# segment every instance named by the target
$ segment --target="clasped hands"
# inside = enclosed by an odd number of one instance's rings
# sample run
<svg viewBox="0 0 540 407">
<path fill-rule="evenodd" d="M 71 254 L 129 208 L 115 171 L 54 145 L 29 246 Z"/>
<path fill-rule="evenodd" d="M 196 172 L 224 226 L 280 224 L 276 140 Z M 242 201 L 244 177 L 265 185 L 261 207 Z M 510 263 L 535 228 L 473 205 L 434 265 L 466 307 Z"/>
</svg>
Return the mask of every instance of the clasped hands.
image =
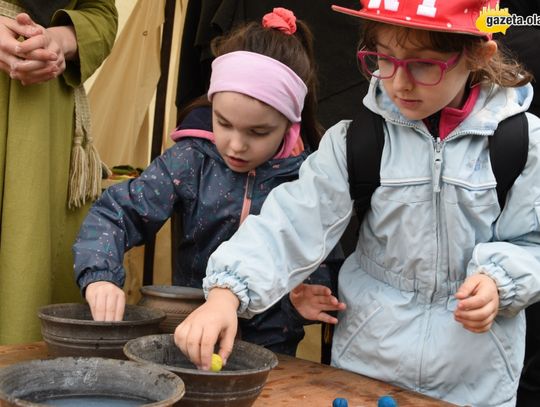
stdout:
<svg viewBox="0 0 540 407">
<path fill-rule="evenodd" d="M 66 67 L 66 60 L 77 58 L 77 45 L 75 32 L 72 26 L 64 26 L 45 28 L 34 22 L 28 14 L 22 13 L 17 15 L 15 19 L 0 16 L 0 69 L 8 74 L 11 78 L 19 81 L 24 85 L 42 83 L 54 78 L 63 73 Z"/>
</svg>

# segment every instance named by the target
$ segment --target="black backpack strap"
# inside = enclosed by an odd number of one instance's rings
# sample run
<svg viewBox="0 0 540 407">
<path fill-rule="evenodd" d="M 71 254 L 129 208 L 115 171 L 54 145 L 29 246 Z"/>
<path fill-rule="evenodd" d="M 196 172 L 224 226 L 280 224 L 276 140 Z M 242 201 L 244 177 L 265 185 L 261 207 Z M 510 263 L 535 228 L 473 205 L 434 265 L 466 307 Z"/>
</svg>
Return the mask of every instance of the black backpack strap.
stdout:
<svg viewBox="0 0 540 407">
<path fill-rule="evenodd" d="M 357 116 L 352 121 L 349 126 L 346 138 L 347 162 L 350 194 L 354 202 L 358 223 L 361 224 L 363 218 L 370 206 L 371 197 L 376 188 L 380 185 L 380 169 L 381 159 L 384 143 L 383 118 L 379 115 L 371 111 L 363 105 Z"/>
<path fill-rule="evenodd" d="M 502 210 L 505 204 L 507 193 L 514 183 L 516 179 L 523 170 L 527 161 L 529 140 L 528 127 L 528 123 L 525 113 L 521 113 L 510 117 L 500 122 L 493 136 L 489 137 L 489 150 L 491 165 L 498 186 L 496 186 L 499 204 Z"/>
</svg>

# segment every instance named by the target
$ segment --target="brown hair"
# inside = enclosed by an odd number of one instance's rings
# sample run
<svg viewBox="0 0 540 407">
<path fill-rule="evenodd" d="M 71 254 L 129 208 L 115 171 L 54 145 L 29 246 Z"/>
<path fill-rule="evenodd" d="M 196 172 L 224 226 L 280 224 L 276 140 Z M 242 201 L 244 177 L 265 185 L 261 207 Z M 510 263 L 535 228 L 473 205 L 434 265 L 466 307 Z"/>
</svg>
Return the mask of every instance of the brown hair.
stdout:
<svg viewBox="0 0 540 407">
<path fill-rule="evenodd" d="M 301 116 L 302 120 L 301 131 L 303 141 L 312 149 L 317 149 L 323 130 L 317 118 L 317 90 L 318 86 L 313 47 L 313 36 L 308 26 L 300 20 L 296 20 L 297 32 L 291 36 L 276 29 L 264 28 L 259 22 L 250 22 L 237 27 L 227 34 L 214 39 L 211 44 L 212 53 L 216 57 L 235 51 L 248 51 L 262 54 L 277 60 L 288 66 L 304 81 L 308 90 Z M 195 107 L 211 105 L 204 96 L 197 99 L 187 106 L 180 114 L 180 118 Z"/>
<path fill-rule="evenodd" d="M 470 80 L 471 86 L 482 82 L 495 84 L 505 87 L 516 87 L 521 86 L 531 81 L 533 77 L 520 63 L 509 57 L 507 52 L 503 52 L 499 44 L 497 51 L 486 64 L 482 63 L 481 56 L 486 42 L 484 37 L 455 33 L 422 30 L 399 26 L 391 25 L 373 21 L 364 21 L 362 28 L 362 33 L 360 47 L 370 50 L 375 50 L 377 42 L 377 35 L 381 29 L 393 28 L 398 43 L 403 43 L 408 40 L 421 46 L 427 46 L 441 52 L 461 52 L 472 72 Z"/>
</svg>

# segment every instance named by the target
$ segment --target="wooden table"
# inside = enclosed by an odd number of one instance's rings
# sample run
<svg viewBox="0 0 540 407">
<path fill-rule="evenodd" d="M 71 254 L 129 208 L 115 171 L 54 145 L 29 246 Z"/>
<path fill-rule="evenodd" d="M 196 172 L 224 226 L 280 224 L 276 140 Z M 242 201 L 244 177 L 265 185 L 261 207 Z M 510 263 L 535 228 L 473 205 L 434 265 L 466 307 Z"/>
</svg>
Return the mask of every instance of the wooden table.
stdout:
<svg viewBox="0 0 540 407">
<path fill-rule="evenodd" d="M 452 404 L 437 400 L 347 371 L 316 363 L 283 355 L 278 355 L 279 365 L 270 372 L 267 382 L 261 394 L 254 404 L 255 407 L 303 406 L 314 407 L 331 407 L 334 399 L 338 397 L 346 398 L 350 407 L 376 407 L 378 398 L 383 395 L 391 395 L 396 401 L 399 407 L 437 407 L 452 406 Z M 47 358 L 47 346 L 42 342 L 28 344 L 0 346 L 0 367 L 27 360 Z"/>
</svg>

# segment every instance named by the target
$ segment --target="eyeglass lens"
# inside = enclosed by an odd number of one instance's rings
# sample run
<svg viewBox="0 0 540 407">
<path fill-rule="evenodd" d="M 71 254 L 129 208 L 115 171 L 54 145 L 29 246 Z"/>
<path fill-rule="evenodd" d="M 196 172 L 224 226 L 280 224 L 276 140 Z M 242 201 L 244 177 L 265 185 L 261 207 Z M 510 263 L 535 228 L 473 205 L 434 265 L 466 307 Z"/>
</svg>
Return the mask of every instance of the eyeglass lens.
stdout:
<svg viewBox="0 0 540 407">
<path fill-rule="evenodd" d="M 443 70 L 440 65 L 426 60 L 413 60 L 404 62 L 410 78 L 414 79 L 416 83 L 427 85 L 433 85 L 439 83 L 442 78 Z M 394 76 L 398 68 L 398 63 L 397 61 L 382 54 L 364 54 L 362 58 L 364 67 L 368 72 L 371 75 L 381 79 L 388 79 Z"/>
</svg>

